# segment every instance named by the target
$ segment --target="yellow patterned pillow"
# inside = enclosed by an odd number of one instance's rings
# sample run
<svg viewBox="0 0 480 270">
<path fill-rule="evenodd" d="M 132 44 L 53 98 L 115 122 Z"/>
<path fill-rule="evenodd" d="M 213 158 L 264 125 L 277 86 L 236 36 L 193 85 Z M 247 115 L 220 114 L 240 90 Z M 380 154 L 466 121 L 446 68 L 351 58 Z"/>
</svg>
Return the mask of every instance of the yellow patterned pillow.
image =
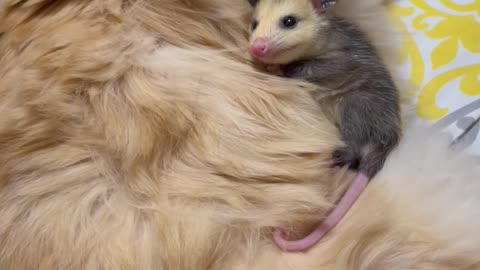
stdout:
<svg viewBox="0 0 480 270">
<path fill-rule="evenodd" d="M 480 116 L 480 0 L 399 0 L 392 4 L 391 9 L 392 13 L 401 18 L 401 31 L 405 33 L 403 40 L 403 66 L 406 75 L 417 87 L 415 92 L 411 92 L 415 99 L 417 117 L 422 120 L 434 122 L 437 126 L 449 130 L 455 136 L 463 135 L 463 146 L 475 153 L 480 154 L 480 141 L 478 137 L 480 125 L 477 121 Z"/>
</svg>

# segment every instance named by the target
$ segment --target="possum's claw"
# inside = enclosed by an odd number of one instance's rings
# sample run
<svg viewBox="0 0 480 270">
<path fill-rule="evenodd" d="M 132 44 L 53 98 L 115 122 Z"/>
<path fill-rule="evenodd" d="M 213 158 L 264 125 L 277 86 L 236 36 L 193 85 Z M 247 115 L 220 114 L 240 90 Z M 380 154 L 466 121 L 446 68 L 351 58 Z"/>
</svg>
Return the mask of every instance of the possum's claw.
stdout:
<svg viewBox="0 0 480 270">
<path fill-rule="evenodd" d="M 354 170 L 358 170 L 360 165 L 360 157 L 356 154 L 354 150 L 348 147 L 344 147 L 346 148 L 341 148 L 334 151 L 332 155 L 333 163 L 334 167 L 344 167 L 348 165 L 349 169 Z"/>
</svg>

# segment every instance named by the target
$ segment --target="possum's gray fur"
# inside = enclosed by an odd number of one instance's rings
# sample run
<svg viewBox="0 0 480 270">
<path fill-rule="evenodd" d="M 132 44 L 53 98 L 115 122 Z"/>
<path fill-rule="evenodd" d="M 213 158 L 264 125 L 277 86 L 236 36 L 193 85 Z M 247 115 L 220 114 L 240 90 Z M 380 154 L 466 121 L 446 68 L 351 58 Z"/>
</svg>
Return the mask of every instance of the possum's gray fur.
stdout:
<svg viewBox="0 0 480 270">
<path fill-rule="evenodd" d="M 335 152 L 334 159 L 337 165 L 349 165 L 353 168 L 366 172 L 369 177 L 373 177 L 382 168 L 387 156 L 398 144 L 401 133 L 401 123 L 399 99 L 399 93 L 388 70 L 364 34 L 352 24 L 341 18 L 334 16 L 329 16 L 329 27 L 318 34 L 322 36 L 322 48 L 318 48 L 319 53 L 316 57 L 291 63 L 281 67 L 282 73 L 287 77 L 302 79 L 329 88 L 334 96 L 334 115 L 343 139 L 348 146 Z M 318 91 L 313 96 L 324 105 L 325 90 Z M 324 44 L 325 40 L 328 40 L 326 54 Z"/>
</svg>

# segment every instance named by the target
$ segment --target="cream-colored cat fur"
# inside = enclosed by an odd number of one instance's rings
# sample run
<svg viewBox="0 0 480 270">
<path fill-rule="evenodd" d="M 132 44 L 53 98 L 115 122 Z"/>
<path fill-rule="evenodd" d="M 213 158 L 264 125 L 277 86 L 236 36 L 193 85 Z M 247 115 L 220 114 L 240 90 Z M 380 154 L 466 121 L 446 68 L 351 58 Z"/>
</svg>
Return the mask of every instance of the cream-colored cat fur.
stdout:
<svg viewBox="0 0 480 270">
<path fill-rule="evenodd" d="M 313 86 L 268 75 L 253 69 L 248 56 L 246 35 L 249 7 L 246 1 L 216 0 L 2 0 L 0 6 L 0 270 L 132 270 L 275 269 L 270 263 L 281 262 L 278 269 L 475 269 L 479 263 L 475 256 L 479 250 L 473 228 L 477 225 L 474 173 L 476 168 L 464 162 L 434 170 L 430 165 L 447 156 L 425 138 L 414 136 L 392 157 L 384 170 L 372 184 L 346 220 L 309 254 L 303 256 L 278 254 L 271 244 L 269 232 L 272 227 L 280 226 L 303 232 L 322 218 L 350 181 L 351 175 L 342 173 L 332 174 L 328 168 L 330 152 L 340 144 L 335 127 L 328 122 L 308 93 Z M 390 38 L 375 34 L 372 27 L 384 22 L 384 8 L 380 0 L 340 1 L 338 12 L 349 16 L 365 29 L 380 48 Z M 423 165 L 408 156 L 408 149 L 420 149 L 409 141 L 436 151 L 421 151 Z M 448 184 L 431 180 L 445 178 L 451 174 Z"/>
<path fill-rule="evenodd" d="M 263 254 L 252 264 L 238 263 L 236 270 L 293 269 L 300 270 L 363 269 L 368 270 L 403 269 L 452 270 L 456 269 L 469 270 L 480 269 L 480 237 L 477 232 L 480 227 L 480 185 L 479 181 L 480 165 L 477 159 L 462 153 L 457 153 L 448 148 L 449 138 L 443 134 L 436 134 L 423 127 L 409 127 L 399 147 L 392 154 L 381 173 L 370 184 L 343 221 L 321 242 L 306 254 L 292 254 L 282 253 L 271 247 L 266 247 Z"/>
</svg>

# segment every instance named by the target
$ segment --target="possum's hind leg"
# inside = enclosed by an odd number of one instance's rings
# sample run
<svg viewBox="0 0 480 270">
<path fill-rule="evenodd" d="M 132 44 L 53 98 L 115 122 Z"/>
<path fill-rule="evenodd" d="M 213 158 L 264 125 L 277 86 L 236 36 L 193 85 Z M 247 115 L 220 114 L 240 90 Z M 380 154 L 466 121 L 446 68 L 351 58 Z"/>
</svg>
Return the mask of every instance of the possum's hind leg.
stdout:
<svg viewBox="0 0 480 270">
<path fill-rule="evenodd" d="M 400 120 L 399 111 L 394 100 L 386 99 L 385 96 L 371 94 L 363 91 L 350 93 L 340 98 L 336 108 L 338 117 L 340 132 L 347 146 L 347 150 L 343 149 L 339 149 L 336 154 L 340 153 L 347 162 L 353 162 L 354 166 L 357 158 L 359 160 L 358 169 L 366 172 L 369 177 L 374 177 L 378 171 L 382 168 L 387 157 L 397 144 L 400 136 Z"/>
</svg>

